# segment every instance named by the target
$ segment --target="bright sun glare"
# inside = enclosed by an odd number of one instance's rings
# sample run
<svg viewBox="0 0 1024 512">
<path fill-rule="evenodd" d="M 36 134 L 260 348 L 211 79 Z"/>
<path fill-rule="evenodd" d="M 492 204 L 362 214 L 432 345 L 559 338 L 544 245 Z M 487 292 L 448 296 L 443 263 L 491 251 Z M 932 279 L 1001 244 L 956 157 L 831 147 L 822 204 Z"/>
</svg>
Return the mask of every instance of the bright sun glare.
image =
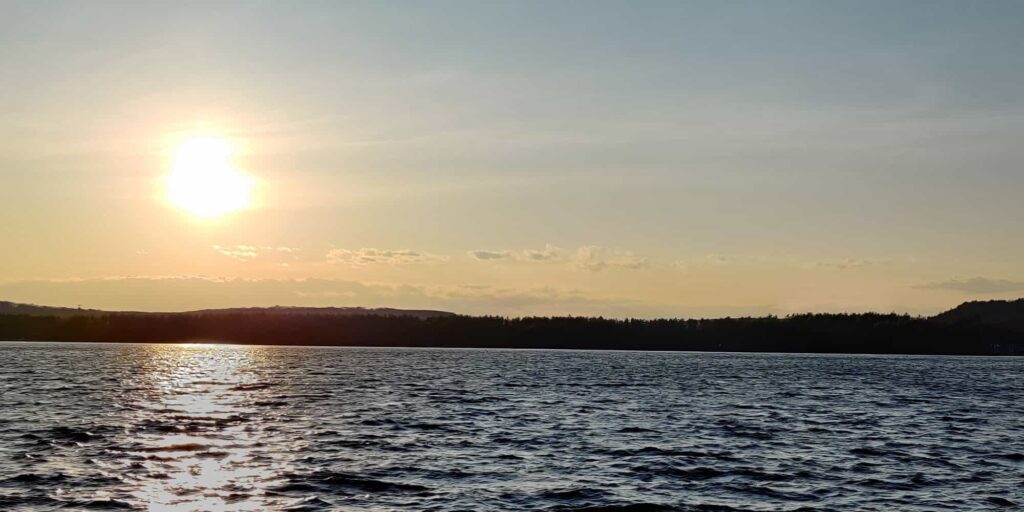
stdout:
<svg viewBox="0 0 1024 512">
<path fill-rule="evenodd" d="M 234 149 L 231 143 L 223 139 L 212 137 L 199 137 L 189 139 L 180 144 L 176 152 L 173 167 L 166 181 L 168 200 L 174 205 L 194 215 L 204 218 L 212 218 L 247 207 L 251 202 L 252 180 L 232 166 L 231 159 Z"/>
</svg>

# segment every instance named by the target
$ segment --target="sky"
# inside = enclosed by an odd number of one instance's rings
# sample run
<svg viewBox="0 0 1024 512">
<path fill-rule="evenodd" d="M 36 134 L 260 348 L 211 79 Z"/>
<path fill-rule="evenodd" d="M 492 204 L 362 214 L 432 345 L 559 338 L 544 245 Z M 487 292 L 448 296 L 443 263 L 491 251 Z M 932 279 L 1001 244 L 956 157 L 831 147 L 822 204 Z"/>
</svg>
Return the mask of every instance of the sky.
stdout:
<svg viewBox="0 0 1024 512">
<path fill-rule="evenodd" d="M 1024 296 L 1024 89 L 1024 3 L 1015 1 L 401 2 L 0 2 L 0 269 L 0 300 L 93 308 L 169 311 L 232 306 L 379 306 L 440 309 L 472 314 L 708 317 L 842 311 L 936 313 L 964 301 Z M 169 201 L 167 189 L 183 144 L 199 136 L 229 142 L 232 168 L 251 179 L 251 199 L 245 208 L 214 217 L 197 216 Z"/>
</svg>

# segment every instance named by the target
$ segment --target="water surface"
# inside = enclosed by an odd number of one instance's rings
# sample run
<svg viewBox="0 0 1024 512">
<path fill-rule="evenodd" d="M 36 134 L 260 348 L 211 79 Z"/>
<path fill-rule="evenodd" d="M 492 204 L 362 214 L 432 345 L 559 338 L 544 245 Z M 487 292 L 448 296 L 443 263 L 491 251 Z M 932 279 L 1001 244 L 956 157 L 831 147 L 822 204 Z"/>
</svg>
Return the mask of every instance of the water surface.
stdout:
<svg viewBox="0 0 1024 512">
<path fill-rule="evenodd" d="M 518 510 L 992 510 L 1024 503 L 1024 358 L 899 357 L 555 351 L 314 348 L 290 347 L 1 343 L 0 356 L 0 510 Z"/>
</svg>

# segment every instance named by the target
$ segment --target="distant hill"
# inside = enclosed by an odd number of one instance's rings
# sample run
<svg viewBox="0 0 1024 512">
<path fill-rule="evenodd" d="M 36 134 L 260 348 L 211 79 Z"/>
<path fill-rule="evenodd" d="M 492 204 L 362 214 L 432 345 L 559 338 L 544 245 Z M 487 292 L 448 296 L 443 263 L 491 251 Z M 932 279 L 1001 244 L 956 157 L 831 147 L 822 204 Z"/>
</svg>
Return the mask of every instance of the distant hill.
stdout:
<svg viewBox="0 0 1024 512">
<path fill-rule="evenodd" d="M 258 307 L 211 309 L 191 311 L 186 313 L 200 315 L 249 314 L 293 315 L 354 316 L 368 315 L 379 316 L 429 318 L 455 316 L 455 313 L 435 310 L 411 310 L 391 308 L 336 307 L 303 307 L 275 306 L 273 307 Z"/>
<path fill-rule="evenodd" d="M 44 316 L 69 316 L 107 313 L 103 311 L 90 309 L 43 306 L 5 301 L 0 301 L 0 315 L 21 315 Z"/>
<path fill-rule="evenodd" d="M 1004 300 L 974 301 L 963 303 L 955 308 L 937 315 L 933 319 L 942 322 L 976 323 L 1005 329 L 1012 332 L 1024 335 L 1024 298 L 1010 301 Z"/>
<path fill-rule="evenodd" d="M 274 315 L 310 315 L 333 316 L 357 316 L 366 315 L 425 318 L 454 316 L 454 313 L 434 310 L 410 310 L 390 308 L 336 307 L 289 307 L 285 306 L 209 309 L 173 313 L 161 312 L 114 311 L 90 309 L 44 306 L 4 301 L 0 301 L 0 315 L 56 316 L 60 317 L 75 316 L 120 315 L 159 315 L 178 314 L 201 315 L 253 314 Z"/>
<path fill-rule="evenodd" d="M 193 342 L 286 345 L 567 349 L 762 352 L 997 355 L 1024 355 L 1024 300 L 967 303 L 934 317 L 870 313 L 848 314 L 801 314 L 782 317 L 699 319 L 615 319 L 576 317 L 536 317 L 516 318 L 468 316 L 429 310 L 282 307 L 214 309 L 173 313 L 113 312 L 0 303 L 0 340 L 170 343 Z"/>
</svg>

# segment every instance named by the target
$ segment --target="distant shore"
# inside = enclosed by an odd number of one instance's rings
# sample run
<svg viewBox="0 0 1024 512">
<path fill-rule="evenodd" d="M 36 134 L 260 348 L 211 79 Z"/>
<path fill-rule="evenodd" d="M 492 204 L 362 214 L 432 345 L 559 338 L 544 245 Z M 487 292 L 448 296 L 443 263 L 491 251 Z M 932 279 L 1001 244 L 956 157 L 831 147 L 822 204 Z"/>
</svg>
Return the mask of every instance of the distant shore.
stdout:
<svg viewBox="0 0 1024 512">
<path fill-rule="evenodd" d="M 1024 331 L 1014 322 L 1024 317 L 1024 301 L 969 303 L 931 318 L 894 314 L 804 314 L 785 317 L 626 320 L 580 317 L 537 317 L 517 318 L 465 316 L 436 311 L 377 310 L 356 308 L 252 308 L 173 313 L 109 312 L 60 308 L 52 312 L 41 306 L 5 308 L 0 315 L 0 340 L 22 341 L 142 342 L 159 343 L 207 342 L 266 345 L 578 349 L 625 350 L 814 353 L 994 355 L 1024 355 Z"/>
</svg>

